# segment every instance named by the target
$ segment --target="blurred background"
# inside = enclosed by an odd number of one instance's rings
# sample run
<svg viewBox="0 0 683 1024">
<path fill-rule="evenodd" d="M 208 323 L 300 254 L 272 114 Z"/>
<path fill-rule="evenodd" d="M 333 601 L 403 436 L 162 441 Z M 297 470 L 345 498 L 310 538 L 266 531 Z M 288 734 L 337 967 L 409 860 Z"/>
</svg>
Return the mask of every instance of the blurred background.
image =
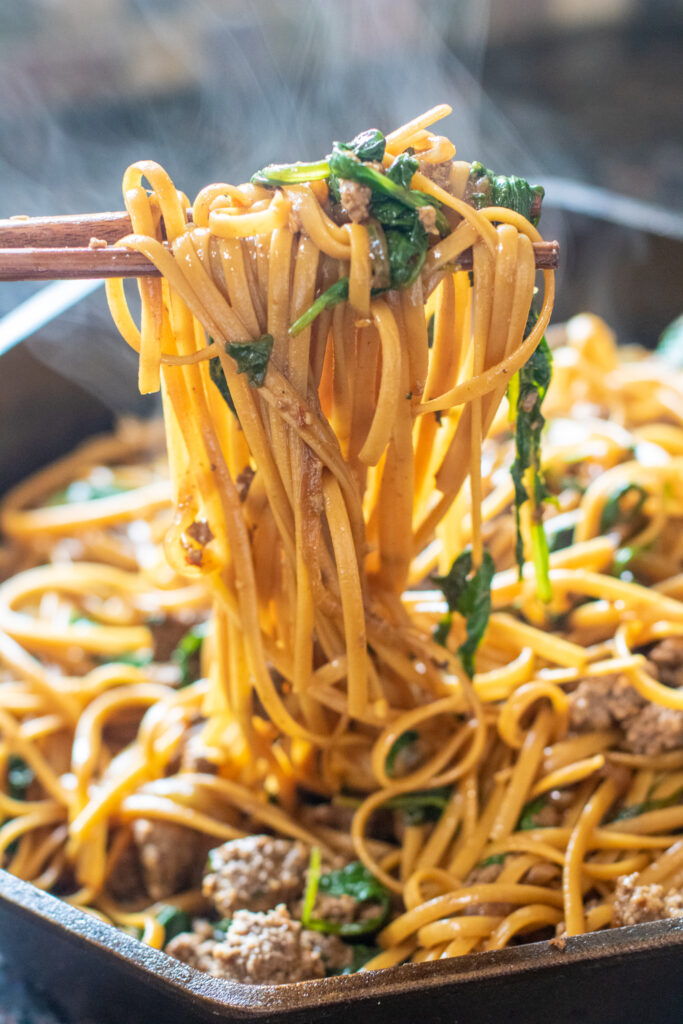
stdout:
<svg viewBox="0 0 683 1024">
<path fill-rule="evenodd" d="M 122 209 L 120 183 L 125 166 L 139 157 L 159 160 L 190 197 L 211 180 L 242 181 L 265 162 L 312 158 L 328 153 L 332 139 L 348 139 L 366 126 L 389 130 L 437 102 L 449 102 L 454 112 L 442 128 L 456 143 L 459 158 L 478 159 L 496 171 L 524 175 L 547 186 L 541 231 L 563 245 L 555 321 L 588 308 L 606 317 L 622 339 L 653 345 L 662 328 L 680 312 L 683 275 L 683 0 L 192 0 L 0 0 L 0 217 Z M 34 357 L 78 381 L 116 411 L 130 403 L 134 388 L 134 359 L 114 337 L 101 288 L 27 343 Z M 36 290 L 35 284 L 0 284 L 0 317 Z"/>
</svg>

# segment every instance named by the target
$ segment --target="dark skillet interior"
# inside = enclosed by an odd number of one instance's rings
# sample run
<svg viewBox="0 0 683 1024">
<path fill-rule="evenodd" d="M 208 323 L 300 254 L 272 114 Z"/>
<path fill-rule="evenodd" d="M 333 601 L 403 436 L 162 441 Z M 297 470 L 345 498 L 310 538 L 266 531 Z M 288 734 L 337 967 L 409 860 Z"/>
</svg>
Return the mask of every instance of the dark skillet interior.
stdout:
<svg viewBox="0 0 683 1024">
<path fill-rule="evenodd" d="M 127 935 L 0 871 L 0 951 L 14 972 L 45 993 L 61 1017 L 73 1024 L 188 1024 L 247 1021 L 339 1024 L 367 1020 L 375 1024 L 625 1024 L 680 1024 L 683 1019 L 683 919 L 657 922 L 569 939 L 564 952 L 540 943 L 429 964 L 409 965 L 380 972 L 279 987 L 247 987 L 207 977 L 147 947 Z M 107 406 L 35 359 L 25 343 L 0 357 L 0 492 L 92 434 L 110 429 L 114 416 Z M 642 275 L 660 251 L 665 255 L 668 306 L 659 327 L 679 311 L 673 304 L 681 299 L 671 281 L 671 242 L 633 232 L 632 244 L 620 253 L 637 252 L 631 270 Z M 84 347 L 93 336 L 92 322 L 102 324 L 104 299 L 100 292 L 90 297 L 75 316 L 67 314 L 40 330 L 47 341 L 81 331 Z M 571 244 L 565 251 L 569 270 L 603 233 L 598 222 L 577 218 Z M 155 412 L 154 402 L 135 400 L 127 411 L 142 415 Z M 560 311 L 564 316 L 586 304 L 602 315 L 611 313 L 597 301 L 577 303 Z M 642 310 L 621 308 L 622 318 L 640 323 Z M 650 294 L 643 286 L 627 294 Z M 620 277 L 629 269 L 621 263 Z M 674 246 L 680 259 L 683 247 Z"/>
<path fill-rule="evenodd" d="M 365 1018 L 376 1024 L 549 1024 L 649 1024 L 679 1024 L 683 1015 L 683 918 L 597 933 L 568 940 L 564 951 L 540 943 L 429 964 L 409 965 L 379 972 L 283 986 L 248 987 L 207 977 L 14 877 L 0 871 L 0 948 L 12 967 L 49 996 L 56 1009 L 76 1024 L 87 1020 L 102 1024 L 187 1024 L 242 1021 L 345 1024 Z"/>
</svg>

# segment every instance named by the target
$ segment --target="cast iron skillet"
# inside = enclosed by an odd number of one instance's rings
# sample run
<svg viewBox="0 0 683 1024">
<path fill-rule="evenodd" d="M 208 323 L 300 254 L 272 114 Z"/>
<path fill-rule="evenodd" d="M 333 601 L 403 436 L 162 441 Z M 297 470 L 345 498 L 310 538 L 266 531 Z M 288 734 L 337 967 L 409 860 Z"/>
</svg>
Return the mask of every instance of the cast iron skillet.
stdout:
<svg viewBox="0 0 683 1024">
<path fill-rule="evenodd" d="M 247 986 L 211 978 L 0 870 L 0 948 L 13 969 L 49 996 L 56 1009 L 76 1024 L 196 1024 L 249 1022 L 275 1024 L 453 1024 L 678 1024 L 683 1018 L 683 917 L 571 938 L 562 951 L 543 942 L 427 964 L 407 965 L 376 972 L 280 986 Z"/>
</svg>

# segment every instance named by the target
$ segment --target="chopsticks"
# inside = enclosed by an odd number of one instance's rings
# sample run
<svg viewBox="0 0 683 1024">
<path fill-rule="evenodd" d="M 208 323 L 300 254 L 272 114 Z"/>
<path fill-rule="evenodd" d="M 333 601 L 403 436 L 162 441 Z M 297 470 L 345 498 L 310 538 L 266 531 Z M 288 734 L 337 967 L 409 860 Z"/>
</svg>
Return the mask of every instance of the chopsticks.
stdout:
<svg viewBox="0 0 683 1024">
<path fill-rule="evenodd" d="M 107 213 L 28 218 L 12 218 L 0 221 L 0 281 L 71 279 L 160 276 L 153 264 L 142 254 L 112 245 L 133 230 L 126 212 Z M 533 243 L 537 269 L 555 269 L 559 261 L 559 242 Z M 459 269 L 472 269 L 472 254 L 470 249 L 457 260 Z"/>
</svg>

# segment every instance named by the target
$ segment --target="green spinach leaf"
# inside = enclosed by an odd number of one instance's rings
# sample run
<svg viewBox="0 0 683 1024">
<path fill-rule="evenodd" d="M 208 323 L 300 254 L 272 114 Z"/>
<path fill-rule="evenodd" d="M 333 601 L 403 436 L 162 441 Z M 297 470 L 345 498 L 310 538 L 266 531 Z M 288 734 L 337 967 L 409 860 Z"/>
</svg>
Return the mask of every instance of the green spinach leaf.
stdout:
<svg viewBox="0 0 683 1024">
<path fill-rule="evenodd" d="M 18 800 L 25 800 L 28 789 L 35 778 L 35 773 L 29 764 L 20 757 L 15 755 L 10 755 L 8 759 L 7 774 L 8 795 L 13 799 Z"/>
<path fill-rule="evenodd" d="M 647 497 L 647 491 L 639 484 L 626 482 L 613 492 L 603 506 L 600 521 L 600 532 L 607 532 L 620 523 L 629 524 L 634 522 L 640 514 Z M 623 502 L 631 495 L 635 498 L 631 502 Z"/>
<path fill-rule="evenodd" d="M 533 186 L 525 179 L 515 176 L 500 175 L 484 167 L 482 163 L 476 161 L 471 164 L 470 177 L 470 200 L 477 209 L 493 206 L 505 207 L 519 213 L 535 225 L 538 221 L 540 213 L 540 202 L 545 194 L 542 186 Z M 537 209 L 539 213 L 531 213 Z"/>
<path fill-rule="evenodd" d="M 220 358 L 217 356 L 209 360 L 209 370 L 210 378 L 219 391 L 232 413 L 238 418 L 232 397 L 227 382 L 224 371 L 220 362 Z"/>
<path fill-rule="evenodd" d="M 252 341 L 226 344 L 226 353 L 235 360 L 237 367 L 237 372 L 246 374 L 249 384 L 253 387 L 261 387 L 264 382 L 270 357 L 274 342 L 273 337 L 269 334 L 264 334 L 259 339 Z"/>
<path fill-rule="evenodd" d="M 313 303 L 289 328 L 290 335 L 294 337 L 311 324 L 323 310 L 333 307 L 348 298 L 349 279 L 345 275 L 324 291 Z"/>
<path fill-rule="evenodd" d="M 328 934 L 347 936 L 367 934 L 377 931 L 385 921 L 390 909 L 391 899 L 388 891 L 361 862 L 353 862 L 340 869 L 328 873 L 320 874 L 320 852 L 315 847 L 312 853 L 302 915 L 302 923 L 306 928 Z M 332 897 L 350 896 L 359 904 L 369 904 L 378 907 L 378 912 L 372 916 L 349 922 L 342 922 L 313 917 L 312 914 L 317 896 L 319 892 Z"/>
<path fill-rule="evenodd" d="M 394 774 L 398 757 L 403 751 L 412 746 L 419 740 L 419 735 L 417 731 L 411 729 L 404 732 L 393 743 L 386 758 L 385 766 L 387 774 L 391 776 Z"/>
<path fill-rule="evenodd" d="M 543 827 L 536 822 L 536 816 L 541 813 L 548 803 L 548 796 L 542 795 L 525 804 L 522 810 L 516 826 L 516 830 L 531 830 Z"/>
<path fill-rule="evenodd" d="M 156 915 L 157 920 L 164 928 L 165 933 L 163 946 L 167 945 L 171 940 L 180 934 L 192 931 L 192 919 L 188 913 L 171 905 L 162 905 Z"/>
<path fill-rule="evenodd" d="M 200 654 L 203 641 L 208 634 L 209 627 L 208 622 L 202 622 L 190 628 L 170 655 L 170 661 L 179 667 L 181 675 L 180 688 L 186 686 L 195 681 L 196 676 L 195 669 Z"/>
<path fill-rule="evenodd" d="M 546 341 L 543 337 L 537 348 L 524 366 L 519 370 L 509 388 L 510 413 L 515 425 L 515 456 L 511 469 L 515 492 L 516 541 L 515 552 L 521 580 L 524 556 L 520 508 L 529 499 L 532 503 L 532 519 L 531 536 L 538 597 L 546 603 L 552 599 L 552 590 L 549 578 L 548 544 L 543 525 L 543 503 L 549 496 L 541 467 L 541 435 L 545 419 L 540 409 L 549 387 L 552 375 L 552 354 Z M 528 319 L 525 337 L 530 333 L 538 317 L 532 311 Z M 531 477 L 531 496 L 524 481 L 528 470 Z"/>
<path fill-rule="evenodd" d="M 447 575 L 442 577 L 432 577 L 434 582 L 443 591 L 448 607 L 448 615 L 458 612 L 465 619 L 467 639 L 459 646 L 458 653 L 465 670 L 471 679 L 474 674 L 474 656 L 486 630 L 491 610 L 491 584 L 495 569 L 493 560 L 489 552 L 484 550 L 481 564 L 473 573 L 472 554 L 471 549 L 467 549 L 455 559 Z M 446 616 L 447 623 L 446 638 L 452 621 Z M 445 636 L 442 641 L 439 634 L 438 642 L 445 643 Z"/>
</svg>

